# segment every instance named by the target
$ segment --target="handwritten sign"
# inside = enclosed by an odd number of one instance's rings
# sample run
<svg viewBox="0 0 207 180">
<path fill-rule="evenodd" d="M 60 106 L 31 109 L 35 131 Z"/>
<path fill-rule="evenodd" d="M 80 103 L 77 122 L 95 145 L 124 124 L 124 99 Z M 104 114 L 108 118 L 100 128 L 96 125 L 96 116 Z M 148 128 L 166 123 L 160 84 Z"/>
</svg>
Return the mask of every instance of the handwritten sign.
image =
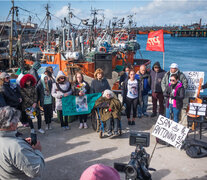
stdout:
<svg viewBox="0 0 207 180">
<path fill-rule="evenodd" d="M 161 115 L 160 114 L 152 132 L 152 135 L 166 142 L 179 149 L 181 148 L 182 144 L 182 143 L 185 139 L 188 133 L 189 129 L 186 127 L 167 118 Z"/>
<path fill-rule="evenodd" d="M 200 78 L 203 78 L 204 81 L 204 72 L 192 71 L 185 71 L 183 72 L 188 80 L 188 87 L 186 91 L 187 95 L 185 96 L 192 97 L 196 97 L 197 91 L 198 91 L 199 83 Z M 203 90 L 199 91 L 202 92 L 203 92 Z"/>
</svg>

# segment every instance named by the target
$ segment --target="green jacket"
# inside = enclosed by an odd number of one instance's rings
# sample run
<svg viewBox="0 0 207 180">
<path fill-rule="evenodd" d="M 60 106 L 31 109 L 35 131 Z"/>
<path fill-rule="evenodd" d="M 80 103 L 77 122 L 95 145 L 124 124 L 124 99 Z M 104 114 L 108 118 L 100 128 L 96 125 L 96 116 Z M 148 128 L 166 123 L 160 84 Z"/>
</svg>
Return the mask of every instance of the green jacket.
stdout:
<svg viewBox="0 0 207 180">
<path fill-rule="evenodd" d="M 96 102 L 94 107 L 99 109 L 100 116 L 102 121 L 106 121 L 111 118 L 116 119 L 116 118 L 120 120 L 121 120 L 121 112 L 122 106 L 120 101 L 116 98 L 114 98 L 108 99 L 104 97 L 100 97 Z"/>
</svg>

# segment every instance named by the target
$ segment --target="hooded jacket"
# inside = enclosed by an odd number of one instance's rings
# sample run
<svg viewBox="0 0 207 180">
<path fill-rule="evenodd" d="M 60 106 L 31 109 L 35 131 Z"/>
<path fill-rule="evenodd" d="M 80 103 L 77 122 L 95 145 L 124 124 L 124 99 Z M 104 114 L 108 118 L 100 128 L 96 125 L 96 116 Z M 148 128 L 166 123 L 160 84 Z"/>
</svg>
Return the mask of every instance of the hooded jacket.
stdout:
<svg viewBox="0 0 207 180">
<path fill-rule="evenodd" d="M 151 82 L 151 88 L 152 92 L 158 93 L 162 92 L 161 83 L 162 79 L 164 76 L 166 72 L 167 71 L 164 71 L 161 67 L 159 62 L 155 62 L 153 66 L 151 72 L 150 70 Z M 154 69 L 155 66 L 158 66 L 159 67 L 159 71 L 157 73 Z"/>
<path fill-rule="evenodd" d="M 32 75 L 28 74 L 25 75 L 21 78 L 20 83 L 21 90 L 20 90 L 23 101 L 22 104 L 22 109 L 24 110 L 31 107 L 34 103 L 37 103 L 37 93 L 35 85 L 36 85 L 36 80 Z M 29 79 L 31 82 L 31 86 L 28 87 L 27 88 L 26 83 Z"/>
<path fill-rule="evenodd" d="M 60 77 L 64 77 L 66 78 L 65 74 L 61 71 L 59 71 L 56 78 L 56 83 L 53 83 L 52 88 L 52 93 L 51 93 L 53 97 L 54 97 L 56 101 L 55 100 L 56 104 L 56 110 L 62 110 L 62 98 L 64 95 L 65 94 L 70 95 L 72 94 L 72 90 L 71 85 L 67 80 L 62 84 L 59 83 L 58 80 Z M 58 87 L 59 85 L 59 89 Z"/>
<path fill-rule="evenodd" d="M 179 70 L 174 74 L 177 74 L 178 76 L 179 81 L 181 82 L 185 90 L 187 89 L 188 85 L 188 81 L 185 75 Z M 170 71 L 169 71 L 166 73 L 165 74 L 161 82 L 162 91 L 164 92 L 167 86 L 169 85 Z"/>
</svg>

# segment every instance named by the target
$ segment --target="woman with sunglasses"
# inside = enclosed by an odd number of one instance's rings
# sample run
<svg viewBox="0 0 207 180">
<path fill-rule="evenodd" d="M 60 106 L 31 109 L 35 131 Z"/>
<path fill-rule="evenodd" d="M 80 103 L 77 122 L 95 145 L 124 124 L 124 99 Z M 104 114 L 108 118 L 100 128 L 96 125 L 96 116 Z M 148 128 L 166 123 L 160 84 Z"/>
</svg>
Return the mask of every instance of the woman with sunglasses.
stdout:
<svg viewBox="0 0 207 180">
<path fill-rule="evenodd" d="M 164 96 L 167 97 L 166 108 L 166 117 L 169 118 L 170 118 L 171 112 L 173 115 L 173 120 L 178 123 L 179 121 L 179 114 L 182 108 L 183 104 L 183 100 L 185 96 L 185 91 L 183 86 L 181 82 L 179 81 L 178 76 L 177 74 L 172 74 L 170 78 L 170 82 L 164 93 Z"/>
<path fill-rule="evenodd" d="M 64 116 L 63 118 L 62 107 L 62 97 L 64 97 L 68 96 L 72 94 L 72 90 L 70 82 L 68 81 L 66 76 L 65 75 L 62 71 L 59 71 L 56 78 L 56 83 L 53 83 L 51 95 L 55 98 L 57 114 L 58 114 L 58 118 L 61 123 L 61 127 L 65 130 L 66 130 L 70 129 L 68 123 L 68 116 Z"/>
</svg>

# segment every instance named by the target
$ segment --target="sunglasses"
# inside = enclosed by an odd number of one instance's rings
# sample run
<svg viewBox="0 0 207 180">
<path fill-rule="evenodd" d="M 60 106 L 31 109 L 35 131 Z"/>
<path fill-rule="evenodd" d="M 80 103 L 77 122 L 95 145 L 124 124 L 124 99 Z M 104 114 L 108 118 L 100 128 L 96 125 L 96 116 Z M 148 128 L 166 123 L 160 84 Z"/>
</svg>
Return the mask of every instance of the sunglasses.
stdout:
<svg viewBox="0 0 207 180">
<path fill-rule="evenodd" d="M 177 80 L 171 79 L 170 80 L 171 82 L 175 82 Z"/>
<path fill-rule="evenodd" d="M 65 77 L 61 77 L 58 79 L 65 79 Z"/>
<path fill-rule="evenodd" d="M 10 79 L 10 77 L 6 77 L 5 79 Z"/>
</svg>

